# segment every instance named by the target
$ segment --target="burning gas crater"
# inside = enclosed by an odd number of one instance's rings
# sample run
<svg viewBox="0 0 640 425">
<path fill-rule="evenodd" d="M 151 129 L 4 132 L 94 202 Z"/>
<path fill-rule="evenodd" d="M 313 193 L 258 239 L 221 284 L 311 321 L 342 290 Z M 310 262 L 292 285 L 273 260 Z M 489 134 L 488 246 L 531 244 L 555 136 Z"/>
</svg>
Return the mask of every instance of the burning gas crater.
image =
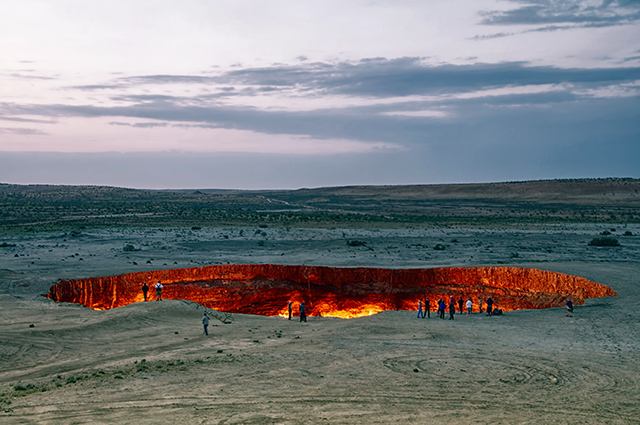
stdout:
<svg viewBox="0 0 640 425">
<path fill-rule="evenodd" d="M 76 303 L 98 310 L 109 309 L 143 301 L 142 285 L 146 282 L 150 286 L 149 299 L 155 299 L 154 284 L 160 281 L 164 286 L 162 297 L 166 299 L 186 299 L 218 311 L 271 316 L 288 316 L 287 305 L 290 299 L 296 306 L 304 300 L 309 316 L 349 318 L 371 315 L 386 310 L 416 310 L 419 299 L 429 298 L 433 307 L 437 299 L 464 298 L 472 297 L 475 312 L 478 307 L 478 297 L 485 299 L 490 295 L 502 310 L 535 309 L 563 306 L 568 297 L 576 304 L 583 304 L 585 299 L 617 295 L 612 289 L 581 277 L 529 268 L 501 267 L 408 269 L 346 268 L 267 265 L 226 265 L 132 273 L 114 276 L 60 281 L 51 287 L 48 297 L 54 301 Z"/>
</svg>

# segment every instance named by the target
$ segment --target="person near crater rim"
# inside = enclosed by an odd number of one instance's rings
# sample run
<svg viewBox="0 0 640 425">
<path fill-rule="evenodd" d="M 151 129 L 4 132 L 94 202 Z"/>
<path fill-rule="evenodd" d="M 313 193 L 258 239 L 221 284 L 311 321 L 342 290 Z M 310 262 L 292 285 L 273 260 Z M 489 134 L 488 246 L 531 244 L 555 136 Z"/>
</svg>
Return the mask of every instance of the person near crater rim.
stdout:
<svg viewBox="0 0 640 425">
<path fill-rule="evenodd" d="M 142 290 L 145 303 L 147 300 L 147 295 L 149 288 L 149 287 L 145 281 L 142 286 Z"/>
</svg>

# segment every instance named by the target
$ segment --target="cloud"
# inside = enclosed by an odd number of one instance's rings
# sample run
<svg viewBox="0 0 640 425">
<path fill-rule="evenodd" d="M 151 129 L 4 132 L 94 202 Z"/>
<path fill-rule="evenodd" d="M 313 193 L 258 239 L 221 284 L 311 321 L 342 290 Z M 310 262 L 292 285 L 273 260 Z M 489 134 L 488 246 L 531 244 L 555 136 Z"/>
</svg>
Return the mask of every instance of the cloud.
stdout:
<svg viewBox="0 0 640 425">
<path fill-rule="evenodd" d="M 142 86 L 129 86 L 113 93 L 92 93 L 91 103 L 22 104 L 0 103 L 0 115 L 24 119 L 55 118 L 62 122 L 82 123 L 81 118 L 97 118 L 80 125 L 87 128 L 88 144 L 97 122 L 113 125 L 102 139 L 103 147 L 129 151 L 149 149 L 213 152 L 242 152 L 247 155 L 263 152 L 294 153 L 306 157 L 336 154 L 349 155 L 356 151 L 365 156 L 347 161 L 350 166 L 368 170 L 373 162 L 382 167 L 379 151 L 389 160 L 412 167 L 411 176 L 402 174 L 405 166 L 398 165 L 394 171 L 400 177 L 387 182 L 453 181 L 455 174 L 440 163 L 462 164 L 480 174 L 465 177 L 469 182 L 486 175 L 498 180 L 541 176 L 523 170 L 542 169 L 560 157 L 567 158 L 567 168 L 589 176 L 588 165 L 595 168 L 597 161 L 585 158 L 579 148 L 583 146 L 600 158 L 605 156 L 609 146 L 616 146 L 616 157 L 637 158 L 640 127 L 636 111 L 640 110 L 640 67 L 585 68 L 563 68 L 518 62 L 434 65 L 421 58 L 373 58 L 350 63 L 300 63 L 257 68 L 238 68 L 214 75 L 215 83 L 202 84 L 200 79 L 187 80 L 178 75 L 182 91 L 147 85 L 156 78 L 133 77 L 127 80 Z M 289 99 L 323 99 L 322 106 L 303 109 L 276 107 Z M 261 106 L 260 89 L 277 88 L 278 102 Z M 250 142 L 236 142 L 230 134 L 250 134 Z M 219 92 L 239 94 L 223 103 L 216 96 Z M 372 182 L 383 173 L 370 170 L 366 181 Z M 121 134 L 131 138 L 131 144 L 118 143 Z M 360 176 L 345 177 L 342 181 L 356 182 Z M 339 144 L 349 147 L 348 152 L 335 149 Z M 627 161 L 625 170 L 633 170 L 634 162 Z M 434 174 L 420 174 L 426 166 Z M 163 76 L 160 81 L 175 81 L 169 76 Z"/>
<path fill-rule="evenodd" d="M 70 104 L 30 105 L 0 104 L 0 112 L 10 116 L 87 117 L 123 118 L 147 121 L 132 123 L 112 120 L 111 125 L 145 128 L 174 126 L 244 130 L 267 134 L 284 134 L 323 139 L 347 139 L 360 141 L 410 144 L 423 142 L 433 131 L 454 122 L 464 126 L 466 119 L 473 120 L 482 116 L 492 120 L 496 126 L 508 109 L 518 109 L 520 114 L 543 108 L 554 110 L 561 105 L 589 102 L 592 97 L 638 97 L 637 89 L 632 85 L 640 80 L 640 67 L 597 68 L 589 69 L 534 66 L 521 62 L 509 62 L 492 64 L 480 63 L 465 65 L 429 65 L 421 58 L 372 58 L 352 63 L 319 63 L 238 69 L 205 78 L 208 83 L 214 80 L 226 92 L 250 96 L 263 90 L 285 88 L 289 96 L 303 96 L 311 92 L 318 96 L 366 99 L 360 106 L 335 106 L 305 110 L 282 110 L 237 104 L 222 104 L 208 101 L 218 96 L 207 92 L 188 96 L 176 96 L 161 94 L 118 94 L 109 96 L 110 100 L 127 101 L 128 105 L 107 106 Z M 191 79 L 184 76 L 147 76 L 127 77 L 127 81 L 145 84 L 151 81 L 186 81 L 190 84 L 202 84 L 201 76 Z M 231 89 L 240 86 L 253 88 L 250 92 Z M 494 118 L 487 117 L 482 108 L 497 114 Z"/>
<path fill-rule="evenodd" d="M 169 123 L 163 122 L 145 122 L 137 123 L 115 122 L 111 122 L 108 124 L 118 126 L 127 126 L 137 128 L 147 128 L 166 127 L 170 125 Z"/>
<path fill-rule="evenodd" d="M 491 11 L 482 13 L 483 18 L 480 23 L 486 25 L 539 25 L 544 27 L 538 30 L 544 31 L 565 29 L 579 27 L 606 26 L 624 25 L 640 21 L 640 3 L 636 0 L 604 0 L 595 5 L 593 1 L 582 0 L 578 1 L 534 0 L 509 0 L 509 2 L 518 5 L 514 8 L 506 11 Z"/>
<path fill-rule="evenodd" d="M 37 129 L 25 128 L 0 127 L 0 134 L 4 134 L 25 135 L 45 135 L 46 133 L 42 131 Z"/>
<path fill-rule="evenodd" d="M 640 78 L 640 68 L 567 69 L 549 66 L 532 66 L 523 62 L 509 62 L 493 64 L 479 63 L 468 65 L 428 65 L 423 63 L 423 58 L 412 58 L 364 60 L 356 63 L 320 64 L 263 68 L 250 68 L 231 72 L 221 75 L 218 79 L 228 84 L 236 84 L 265 87 L 278 86 L 294 87 L 301 92 L 317 92 L 331 94 L 372 97 L 389 97 L 419 95 L 437 95 L 445 93 L 456 93 L 486 89 L 491 87 L 512 86 L 536 84 L 589 83 L 594 84 L 618 81 L 628 81 Z"/>
<path fill-rule="evenodd" d="M 127 86 L 124 84 L 94 84 L 92 85 L 81 85 L 71 86 L 65 87 L 68 89 L 88 91 L 103 90 L 108 90 L 121 89 Z"/>
<path fill-rule="evenodd" d="M 35 119 L 18 117 L 0 116 L 0 120 L 4 121 L 21 122 L 25 122 L 43 124 L 51 124 L 54 122 L 50 120 Z"/>
<path fill-rule="evenodd" d="M 16 73 L 13 73 L 9 74 L 9 77 L 17 79 L 34 80 L 53 80 L 56 78 L 47 76 L 31 75 Z"/>
<path fill-rule="evenodd" d="M 430 65 L 422 57 L 405 57 L 396 59 L 376 58 L 365 59 L 355 62 L 324 63 L 318 62 L 232 70 L 208 77 L 177 75 L 157 75 L 124 77 L 117 79 L 120 83 L 97 85 L 77 86 L 80 90 L 120 89 L 121 93 L 110 95 L 110 100 L 146 104 L 170 103 L 188 105 L 197 105 L 232 97 L 256 97 L 275 94 L 287 97 L 304 97 L 339 96 L 373 98 L 383 98 L 417 96 L 439 96 L 510 86 L 561 84 L 604 84 L 621 83 L 640 79 L 640 67 L 596 68 L 563 68 L 551 66 L 534 66 L 526 62 L 515 62 Z M 154 84 L 177 84 L 188 87 L 199 87 L 196 95 L 130 94 L 126 90 Z"/>
</svg>

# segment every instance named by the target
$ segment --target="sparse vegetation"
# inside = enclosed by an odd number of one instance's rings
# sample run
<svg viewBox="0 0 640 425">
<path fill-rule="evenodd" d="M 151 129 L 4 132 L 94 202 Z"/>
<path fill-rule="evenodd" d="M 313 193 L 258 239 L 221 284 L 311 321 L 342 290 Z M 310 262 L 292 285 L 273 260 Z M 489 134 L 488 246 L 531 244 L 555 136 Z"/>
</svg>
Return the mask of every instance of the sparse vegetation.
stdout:
<svg viewBox="0 0 640 425">
<path fill-rule="evenodd" d="M 614 238 L 606 237 L 598 237 L 600 238 L 595 238 L 590 241 L 588 245 L 592 246 L 611 247 L 620 246 L 620 244 L 618 240 Z"/>
<path fill-rule="evenodd" d="M 134 251 L 135 249 L 135 247 L 131 244 L 127 244 L 123 247 L 123 251 L 128 252 Z"/>
<path fill-rule="evenodd" d="M 353 240 L 348 240 L 346 243 L 346 245 L 351 247 L 366 246 L 366 242 L 365 241 Z"/>
<path fill-rule="evenodd" d="M 206 226 L 236 225 L 257 227 L 259 232 L 272 227 L 332 227 L 339 223 L 355 228 L 449 225 L 489 226 L 533 223 L 538 224 L 575 222 L 592 223 L 640 223 L 640 200 L 635 195 L 640 189 L 640 179 L 587 179 L 583 180 L 562 180 L 474 185 L 467 191 L 457 189 L 452 191 L 449 185 L 373 187 L 355 187 L 346 192 L 341 188 L 326 188 L 268 192 L 172 191 L 156 191 L 90 186 L 49 186 L 0 184 L 0 234 L 17 235 L 51 231 L 65 231 L 68 237 L 80 237 L 93 228 L 132 227 L 183 227 L 196 231 Z M 602 193 L 630 193 L 613 200 Z M 558 192 L 563 194 L 561 198 L 554 197 Z"/>
</svg>

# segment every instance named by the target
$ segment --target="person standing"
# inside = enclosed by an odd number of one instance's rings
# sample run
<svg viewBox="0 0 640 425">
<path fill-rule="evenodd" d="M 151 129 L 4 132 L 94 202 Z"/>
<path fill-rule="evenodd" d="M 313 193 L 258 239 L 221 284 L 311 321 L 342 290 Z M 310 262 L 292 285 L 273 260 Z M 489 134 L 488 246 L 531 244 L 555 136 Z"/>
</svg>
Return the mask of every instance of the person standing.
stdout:
<svg viewBox="0 0 640 425">
<path fill-rule="evenodd" d="M 145 281 L 142 286 L 142 290 L 145 303 L 147 300 L 147 295 L 149 288 L 149 287 Z"/>
<path fill-rule="evenodd" d="M 426 316 L 430 318 L 430 302 L 428 297 L 425 297 L 425 299 L 424 303 Z M 423 317 L 424 319 L 424 314 Z"/>
<path fill-rule="evenodd" d="M 422 308 L 422 300 L 419 300 L 418 309 L 417 318 L 424 318 L 424 316 Z"/>
<path fill-rule="evenodd" d="M 492 315 L 493 305 L 493 301 L 491 297 L 489 296 L 486 301 L 487 305 L 487 315 L 490 316 Z"/>
<path fill-rule="evenodd" d="M 289 301 L 288 304 L 288 320 L 291 320 L 292 318 L 292 313 L 293 305 L 292 301 Z"/>
<path fill-rule="evenodd" d="M 156 299 L 157 301 L 161 301 L 162 299 L 162 294 L 163 284 L 162 286 L 161 282 L 157 282 L 157 283 L 155 286 L 156 295 Z"/>
<path fill-rule="evenodd" d="M 449 320 L 454 320 L 455 308 L 455 303 L 453 298 L 451 298 L 449 306 Z"/>
<path fill-rule="evenodd" d="M 208 327 L 210 319 L 205 311 L 202 320 L 203 326 L 205 335 L 208 336 Z"/>
<path fill-rule="evenodd" d="M 463 313 L 463 309 L 464 301 L 461 295 L 458 301 L 458 303 L 459 311 L 462 316 Z"/>
<path fill-rule="evenodd" d="M 566 316 L 568 317 L 572 317 L 573 307 L 572 301 L 569 298 L 566 302 L 567 313 Z"/>
<path fill-rule="evenodd" d="M 443 319 L 445 318 L 445 304 L 443 300 L 439 298 L 438 303 L 438 313 L 440 318 Z"/>
<path fill-rule="evenodd" d="M 466 303 L 467 313 L 467 315 L 470 315 L 472 312 L 472 306 L 473 304 L 471 298 L 469 298 Z"/>
<path fill-rule="evenodd" d="M 306 315 L 306 308 L 304 302 L 301 302 L 300 307 L 299 305 L 300 317 L 300 322 L 307 322 Z"/>
<path fill-rule="evenodd" d="M 483 311 L 482 306 L 483 302 L 482 298 L 479 298 L 479 312 L 482 313 Z"/>
</svg>

